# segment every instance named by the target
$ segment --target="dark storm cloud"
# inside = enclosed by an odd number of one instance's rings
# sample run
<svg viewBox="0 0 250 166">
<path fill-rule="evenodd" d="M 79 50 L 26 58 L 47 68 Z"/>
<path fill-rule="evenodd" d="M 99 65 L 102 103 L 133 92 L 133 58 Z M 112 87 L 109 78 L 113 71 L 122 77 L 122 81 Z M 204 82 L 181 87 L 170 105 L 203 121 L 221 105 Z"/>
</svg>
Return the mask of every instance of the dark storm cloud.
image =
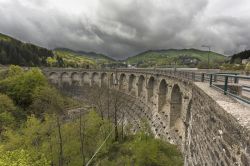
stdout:
<svg viewBox="0 0 250 166">
<path fill-rule="evenodd" d="M 173 1 L 161 0 L 128 0 L 124 1 L 110 0 L 72 0 L 71 4 L 66 4 L 70 1 L 63 0 L 57 5 L 55 0 L 35 0 L 31 1 L 27 0 L 0 0 L 0 32 L 11 35 L 27 42 L 32 42 L 39 45 L 50 48 L 61 47 L 66 47 L 77 50 L 95 51 L 105 53 L 119 59 L 123 58 L 148 49 L 187 48 L 199 48 L 203 44 L 208 44 L 212 45 L 213 50 L 223 53 L 233 53 L 240 50 L 250 48 L 250 36 L 248 32 L 250 27 L 249 21 L 250 17 L 249 13 L 243 12 L 243 7 L 239 6 L 237 11 L 222 8 L 224 4 L 215 3 L 215 0 L 193 0 L 192 2 L 185 0 L 177 0 Z M 93 9 L 85 5 L 94 3 Z M 247 1 L 241 0 L 243 6 Z M 216 12 L 226 10 L 220 13 Z"/>
</svg>

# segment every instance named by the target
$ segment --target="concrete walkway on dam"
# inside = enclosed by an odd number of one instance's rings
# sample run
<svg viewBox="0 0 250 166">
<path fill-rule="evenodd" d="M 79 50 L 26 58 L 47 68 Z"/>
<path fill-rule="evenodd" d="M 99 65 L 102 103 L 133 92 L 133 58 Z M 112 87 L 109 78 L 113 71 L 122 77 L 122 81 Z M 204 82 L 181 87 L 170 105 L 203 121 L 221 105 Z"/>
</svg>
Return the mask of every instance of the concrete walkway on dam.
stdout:
<svg viewBox="0 0 250 166">
<path fill-rule="evenodd" d="M 250 129 L 250 106 L 249 104 L 245 104 L 238 101 L 237 100 L 225 95 L 217 90 L 213 88 L 210 87 L 208 83 L 196 82 L 195 83 L 195 84 L 216 102 L 221 107 L 228 113 L 235 117 L 239 123 L 239 124 L 248 129 Z"/>
</svg>

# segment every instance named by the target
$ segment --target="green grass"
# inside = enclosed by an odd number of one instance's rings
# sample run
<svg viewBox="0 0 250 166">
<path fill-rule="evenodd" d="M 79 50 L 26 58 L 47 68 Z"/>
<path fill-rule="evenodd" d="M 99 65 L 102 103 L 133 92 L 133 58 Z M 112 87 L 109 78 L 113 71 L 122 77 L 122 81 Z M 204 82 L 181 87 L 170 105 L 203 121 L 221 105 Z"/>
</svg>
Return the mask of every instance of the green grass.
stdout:
<svg viewBox="0 0 250 166">
<path fill-rule="evenodd" d="M 96 66 L 96 64 L 94 60 L 93 59 L 78 55 L 72 52 L 56 50 L 55 52 L 54 50 L 54 55 L 55 55 L 62 58 L 65 64 L 72 65 L 81 66 L 79 67 L 88 65 L 91 66 Z"/>
<path fill-rule="evenodd" d="M 89 67 L 98 66 L 103 64 L 107 64 L 113 62 L 114 60 L 110 58 L 105 56 L 106 55 L 91 53 L 87 54 L 79 52 L 77 52 L 69 50 L 59 49 L 57 49 L 53 51 L 55 56 L 57 57 L 61 57 L 66 65 L 72 66 L 77 67 L 75 66 L 82 67 L 86 67 L 86 65 L 91 66 Z"/>
<path fill-rule="evenodd" d="M 7 42 L 11 41 L 11 38 L 5 35 L 0 33 L 0 40 Z"/>
<path fill-rule="evenodd" d="M 142 66 L 148 67 L 153 66 L 164 66 L 173 64 L 176 61 L 179 66 L 187 66 L 181 62 L 180 58 L 185 56 L 186 57 L 193 59 L 197 59 L 198 63 L 194 66 L 192 67 L 198 67 L 196 66 L 204 64 L 203 65 L 207 64 L 208 55 L 209 53 L 210 61 L 210 65 L 214 65 L 221 64 L 226 60 L 226 57 L 220 54 L 213 52 L 204 51 L 193 49 L 184 49 L 180 50 L 174 49 L 168 49 L 170 50 L 154 51 L 147 51 L 132 57 L 128 58 L 126 61 L 131 64 L 135 64 L 139 62 Z"/>
</svg>

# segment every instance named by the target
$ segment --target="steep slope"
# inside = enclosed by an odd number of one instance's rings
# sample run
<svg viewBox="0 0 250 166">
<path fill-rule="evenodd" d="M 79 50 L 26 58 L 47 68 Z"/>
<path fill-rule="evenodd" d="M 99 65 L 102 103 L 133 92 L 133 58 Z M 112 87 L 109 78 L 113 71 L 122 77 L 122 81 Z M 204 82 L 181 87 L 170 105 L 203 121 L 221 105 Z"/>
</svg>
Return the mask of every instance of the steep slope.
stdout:
<svg viewBox="0 0 250 166">
<path fill-rule="evenodd" d="M 115 61 L 115 60 L 105 55 L 92 52 L 76 51 L 65 48 L 58 48 L 53 51 L 56 57 L 58 57 L 62 58 L 66 66 L 67 65 L 68 65 L 72 67 L 80 67 L 93 66 L 97 65 L 98 66 L 105 64 L 107 64 Z"/>
<path fill-rule="evenodd" d="M 5 65 L 13 64 L 23 66 L 41 66 L 64 67 L 74 67 L 93 68 L 107 63 L 114 62 L 114 60 L 105 55 L 92 52 L 88 52 L 80 51 L 79 52 L 75 51 L 65 48 L 56 49 L 52 51 L 48 49 L 37 46 L 29 43 L 25 43 L 9 36 L 0 33 L 0 64 Z"/>
<path fill-rule="evenodd" d="M 0 33 L 0 64 L 6 65 L 9 64 L 14 64 L 24 66 L 46 66 L 47 63 L 46 60 L 49 57 L 53 57 L 53 52 L 50 50 L 28 43 L 24 43 L 18 40 L 8 36 Z"/>
<path fill-rule="evenodd" d="M 170 49 L 168 50 L 149 50 L 132 57 L 129 57 L 126 61 L 131 64 L 137 64 L 141 67 L 153 67 L 155 66 L 162 67 L 174 65 L 176 62 L 177 66 L 185 67 L 195 67 L 206 68 L 208 65 L 208 56 L 209 54 L 210 64 L 209 62 L 210 67 L 217 67 L 221 64 L 226 60 L 226 57 L 220 54 L 213 52 L 203 51 L 195 49 L 180 49 L 182 50 L 174 49 Z"/>
<path fill-rule="evenodd" d="M 239 53 L 235 54 L 231 57 L 230 63 L 234 63 L 241 64 L 241 63 L 243 59 L 247 59 L 250 58 L 250 50 L 246 50 Z"/>
</svg>

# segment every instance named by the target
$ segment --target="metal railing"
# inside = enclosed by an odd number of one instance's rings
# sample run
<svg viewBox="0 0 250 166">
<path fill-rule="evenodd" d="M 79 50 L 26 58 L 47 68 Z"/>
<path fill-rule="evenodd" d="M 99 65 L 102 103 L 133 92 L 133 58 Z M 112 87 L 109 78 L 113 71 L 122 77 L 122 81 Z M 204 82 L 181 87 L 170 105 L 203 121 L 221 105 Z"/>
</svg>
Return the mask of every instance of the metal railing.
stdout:
<svg viewBox="0 0 250 166">
<path fill-rule="evenodd" d="M 223 73 L 211 73 L 209 74 L 209 83 L 210 87 L 213 87 L 220 91 L 221 91 L 225 94 L 223 95 L 228 95 L 233 97 L 239 100 L 248 104 L 250 104 L 250 76 L 243 76 L 233 73 L 227 73 L 229 74 Z M 219 77 L 222 79 L 217 79 Z"/>
</svg>

